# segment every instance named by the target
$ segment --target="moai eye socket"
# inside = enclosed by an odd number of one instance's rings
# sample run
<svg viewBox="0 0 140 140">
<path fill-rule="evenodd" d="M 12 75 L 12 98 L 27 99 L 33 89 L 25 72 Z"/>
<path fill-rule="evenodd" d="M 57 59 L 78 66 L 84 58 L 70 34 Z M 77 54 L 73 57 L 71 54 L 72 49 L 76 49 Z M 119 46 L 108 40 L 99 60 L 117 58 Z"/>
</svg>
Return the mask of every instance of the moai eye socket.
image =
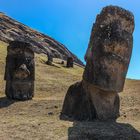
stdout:
<svg viewBox="0 0 140 140">
<path fill-rule="evenodd" d="M 31 58 L 29 56 L 27 59 L 26 57 L 26 62 L 29 63 L 31 62 Z"/>
<path fill-rule="evenodd" d="M 107 24 L 103 24 L 99 25 L 98 32 L 97 31 L 98 35 L 102 41 L 110 41 L 117 40 L 118 36 L 121 36 L 122 30 L 120 28 L 121 24 L 119 20 L 116 20 Z"/>
</svg>

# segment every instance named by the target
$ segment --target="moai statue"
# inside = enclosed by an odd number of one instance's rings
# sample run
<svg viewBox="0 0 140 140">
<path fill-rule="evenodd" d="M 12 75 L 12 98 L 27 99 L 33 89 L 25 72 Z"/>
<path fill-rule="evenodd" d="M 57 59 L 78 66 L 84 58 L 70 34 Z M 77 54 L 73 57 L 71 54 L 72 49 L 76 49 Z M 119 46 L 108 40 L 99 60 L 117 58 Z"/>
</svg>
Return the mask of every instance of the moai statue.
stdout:
<svg viewBox="0 0 140 140">
<path fill-rule="evenodd" d="M 5 73 L 6 87 L 5 92 L 7 97 L 11 99 L 24 100 L 32 99 L 32 98 L 34 95 L 34 89 L 35 71 L 34 57 L 34 53 L 31 49 L 31 45 L 29 43 L 17 41 L 11 41 L 7 49 L 6 66 Z"/>
<path fill-rule="evenodd" d="M 121 92 L 123 90 L 125 79 L 127 72 L 131 56 L 133 44 L 133 36 L 132 36 L 134 29 L 134 18 L 133 14 L 126 10 L 119 7 L 113 6 L 106 6 L 97 17 L 94 25 L 92 30 L 89 45 L 86 54 L 85 59 L 86 57 L 86 66 L 83 75 L 82 81 L 77 83 L 73 85 L 69 88 L 64 101 L 62 112 L 60 117 L 63 119 L 69 118 L 79 120 L 92 120 L 96 119 L 103 120 L 116 120 L 119 115 L 119 109 L 120 107 L 119 102 L 120 102 L 118 92 Z"/>
<path fill-rule="evenodd" d="M 67 63 L 66 67 L 69 68 L 71 68 L 69 67 L 73 68 L 73 57 L 68 57 L 67 59 Z"/>
<path fill-rule="evenodd" d="M 50 54 L 46 55 L 48 56 L 48 60 L 47 60 L 46 64 L 51 65 L 52 65 L 53 60 L 53 56 Z"/>
<path fill-rule="evenodd" d="M 63 66 L 65 62 L 62 60 L 61 63 Z"/>
</svg>

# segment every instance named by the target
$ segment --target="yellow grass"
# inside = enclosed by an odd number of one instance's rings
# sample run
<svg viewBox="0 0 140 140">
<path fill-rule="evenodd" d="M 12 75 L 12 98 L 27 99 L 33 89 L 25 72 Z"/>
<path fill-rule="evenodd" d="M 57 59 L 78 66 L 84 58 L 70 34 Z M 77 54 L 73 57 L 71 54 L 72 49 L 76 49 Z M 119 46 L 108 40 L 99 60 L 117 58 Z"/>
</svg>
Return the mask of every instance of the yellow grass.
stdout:
<svg viewBox="0 0 140 140">
<path fill-rule="evenodd" d="M 59 59 L 54 59 L 54 66 L 49 66 L 45 64 L 47 57 L 42 54 L 35 54 L 36 70 L 35 74 L 36 79 L 35 82 L 36 86 L 35 87 L 35 96 L 33 100 L 22 102 L 18 102 L 10 101 L 5 98 L 4 90 L 5 86 L 4 76 L 5 66 L 5 59 L 7 51 L 6 48 L 7 44 L 0 41 L 0 108 L 0 140 L 44 140 L 59 140 L 70 139 L 70 135 L 77 135 L 76 132 L 83 133 L 83 134 L 87 132 L 92 133 L 91 130 L 100 124 L 92 123 L 82 123 L 76 124 L 72 122 L 66 121 L 60 121 L 59 118 L 64 98 L 65 95 L 69 86 L 77 81 L 80 81 L 82 78 L 83 68 L 77 67 L 79 66 L 74 66 L 74 68 L 66 69 L 63 65 L 59 64 L 62 61 Z M 127 80 L 124 88 L 124 92 L 120 93 L 121 101 L 121 115 L 117 122 L 126 123 L 131 124 L 131 128 L 135 129 L 140 131 L 140 93 L 139 95 L 140 89 L 140 80 Z M 125 123 L 123 128 L 125 129 Z M 48 114 L 51 113 L 51 115 Z"/>
</svg>

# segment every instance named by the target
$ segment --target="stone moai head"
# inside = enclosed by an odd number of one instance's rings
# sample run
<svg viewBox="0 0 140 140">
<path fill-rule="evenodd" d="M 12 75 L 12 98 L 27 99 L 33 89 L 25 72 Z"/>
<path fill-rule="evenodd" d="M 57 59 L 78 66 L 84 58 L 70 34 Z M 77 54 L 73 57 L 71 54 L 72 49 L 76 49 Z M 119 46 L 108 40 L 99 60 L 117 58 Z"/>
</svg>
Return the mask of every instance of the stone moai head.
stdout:
<svg viewBox="0 0 140 140">
<path fill-rule="evenodd" d="M 73 67 L 73 60 L 74 62 L 73 57 L 68 57 L 67 59 L 67 63 L 66 67 L 68 68 Z"/>
<path fill-rule="evenodd" d="M 132 36 L 134 28 L 134 17 L 130 12 L 123 9 L 119 7 L 113 6 L 108 6 L 103 9 L 99 15 L 97 15 L 96 21 L 94 25 L 92 30 L 89 45 L 85 57 L 86 62 L 86 66 L 84 72 L 82 81 L 74 84 L 70 86 L 65 97 L 65 98 L 60 118 L 63 119 L 68 118 L 78 120 L 92 120 L 96 119 L 101 120 L 116 120 L 119 116 L 120 101 L 118 93 L 123 90 L 124 83 L 129 64 L 131 56 L 133 44 L 133 36 Z"/>
<path fill-rule="evenodd" d="M 134 17 L 132 13 L 126 10 L 119 7 L 113 6 L 108 6 L 104 8 L 103 9 L 99 15 L 97 15 L 96 21 L 92 29 L 89 45 L 85 56 L 86 62 L 87 62 L 85 70 L 83 75 L 83 79 L 88 82 L 96 86 L 97 87 L 106 91 L 121 92 L 123 89 L 124 84 L 131 56 L 133 44 L 133 36 L 132 36 L 134 29 Z"/>
<path fill-rule="evenodd" d="M 31 99 L 33 97 L 34 93 L 34 89 L 35 71 L 34 57 L 34 53 L 31 49 L 31 45 L 29 43 L 18 41 L 11 41 L 7 49 L 6 66 L 5 72 L 6 88 L 6 96 L 9 98 L 21 100 Z"/>
</svg>

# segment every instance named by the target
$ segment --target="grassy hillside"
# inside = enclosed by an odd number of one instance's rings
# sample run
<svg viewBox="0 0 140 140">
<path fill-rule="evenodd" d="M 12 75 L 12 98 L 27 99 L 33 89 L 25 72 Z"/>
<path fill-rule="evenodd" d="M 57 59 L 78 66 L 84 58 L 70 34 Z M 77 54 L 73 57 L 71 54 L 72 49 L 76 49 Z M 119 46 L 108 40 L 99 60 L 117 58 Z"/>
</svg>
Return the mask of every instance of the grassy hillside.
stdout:
<svg viewBox="0 0 140 140">
<path fill-rule="evenodd" d="M 121 115 L 118 120 L 118 124 L 114 123 L 94 122 L 88 122 L 90 123 L 82 122 L 78 122 L 60 121 L 59 116 L 64 98 L 65 95 L 69 86 L 75 82 L 81 80 L 83 71 L 83 69 L 77 66 L 72 69 L 68 69 L 64 66 L 60 64 L 61 60 L 57 59 L 54 60 L 54 66 L 49 66 L 45 64 L 46 59 L 47 60 L 46 56 L 35 54 L 36 70 L 36 78 L 35 97 L 30 101 L 18 102 L 6 100 L 4 92 L 5 82 L 3 79 L 5 66 L 6 48 L 7 44 L 0 42 L 0 140 L 27 140 L 31 139 L 36 140 L 71 140 L 84 140 L 91 137 L 96 136 L 96 134 L 105 132 L 107 130 L 108 135 L 113 135 L 114 131 L 119 135 L 129 133 L 131 137 L 135 131 L 137 135 L 140 130 L 140 93 L 140 81 L 136 80 L 126 80 L 124 92 L 120 93 L 121 103 Z M 97 129 L 100 130 L 98 133 Z"/>
<path fill-rule="evenodd" d="M 57 58 L 61 58 L 66 59 L 69 55 L 73 57 L 75 62 L 83 66 L 83 65 L 82 61 L 77 58 L 74 54 L 67 49 L 67 47 L 54 39 L 50 37 L 49 36 L 42 33 L 27 26 L 26 25 L 19 22 L 3 13 L 0 13 L 0 24 L 1 22 L 0 27 L 0 40 L 8 42 L 8 41 L 13 40 L 17 40 L 21 39 L 22 40 L 26 35 L 26 41 L 30 42 L 30 44 L 34 46 L 34 51 L 39 53 L 43 52 L 47 54 L 49 53 L 50 54 Z M 45 47 L 48 46 L 50 47 Z M 41 46 L 43 47 L 40 47 Z"/>
</svg>

